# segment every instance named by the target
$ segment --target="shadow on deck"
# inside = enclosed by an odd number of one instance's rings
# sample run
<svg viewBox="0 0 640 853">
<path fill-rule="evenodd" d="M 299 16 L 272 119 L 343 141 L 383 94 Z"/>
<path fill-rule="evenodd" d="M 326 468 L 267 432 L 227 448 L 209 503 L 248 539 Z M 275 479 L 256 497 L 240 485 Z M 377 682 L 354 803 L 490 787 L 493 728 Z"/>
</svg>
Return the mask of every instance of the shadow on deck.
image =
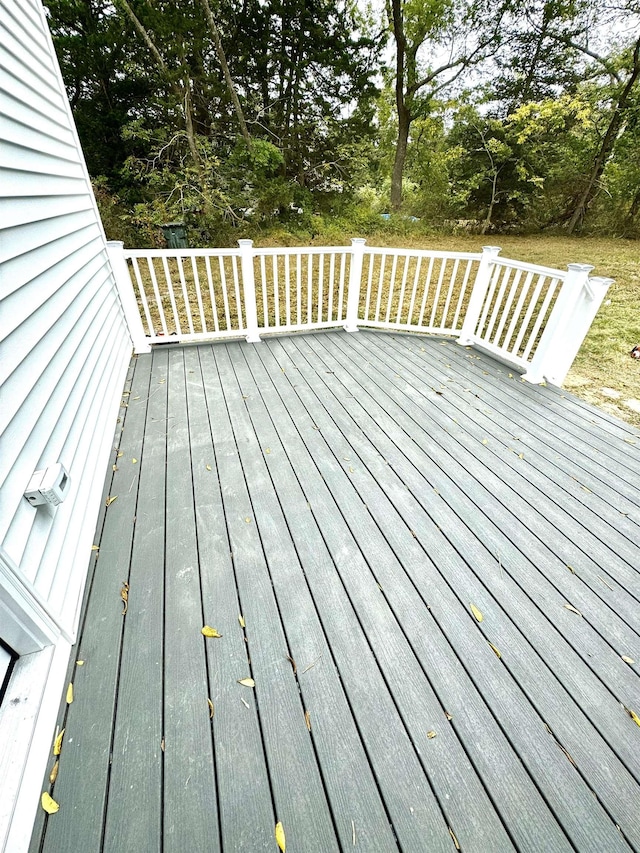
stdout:
<svg viewBox="0 0 640 853">
<path fill-rule="evenodd" d="M 632 429 L 557 389 L 529 386 L 496 362 L 447 340 L 397 334 L 331 332 L 245 343 L 159 348 L 134 360 L 118 454 L 72 671 L 74 702 L 60 712 L 65 733 L 53 795 L 61 810 L 36 826 L 31 850 L 50 853 L 250 851 L 275 850 L 274 824 L 282 821 L 289 851 L 395 851 L 620 851 L 640 848 L 640 727 L 626 709 L 640 713 L 640 439 Z M 204 639 L 202 625 L 214 626 L 223 637 Z M 125 579 L 130 586 L 125 617 L 120 592 Z"/>
</svg>

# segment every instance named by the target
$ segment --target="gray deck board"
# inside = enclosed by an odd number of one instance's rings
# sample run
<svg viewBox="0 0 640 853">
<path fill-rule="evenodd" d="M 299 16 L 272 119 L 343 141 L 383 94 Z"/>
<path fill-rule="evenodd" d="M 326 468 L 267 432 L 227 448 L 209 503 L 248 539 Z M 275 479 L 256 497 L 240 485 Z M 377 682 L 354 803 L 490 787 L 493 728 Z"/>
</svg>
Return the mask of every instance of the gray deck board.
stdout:
<svg viewBox="0 0 640 853">
<path fill-rule="evenodd" d="M 640 729 L 625 709 L 640 713 L 640 567 L 638 492 L 640 438 L 635 430 L 558 389 L 529 386 L 496 361 L 448 340 L 362 331 L 353 335 L 338 332 L 199 346 L 161 347 L 135 360 L 112 492 L 119 497 L 105 510 L 99 552 L 75 655 L 75 702 L 60 709 L 66 732 L 54 794 L 61 811 L 36 823 L 30 853 L 45 851 L 251 851 L 275 849 L 274 824 L 283 821 L 289 851 L 450 851 L 458 843 L 463 851 L 640 851 Z M 123 618 L 120 590 L 125 578 L 130 584 L 128 612 Z M 200 632 L 207 623 L 223 636 L 206 640 Z M 237 684 L 250 675 L 256 688 Z"/>
</svg>

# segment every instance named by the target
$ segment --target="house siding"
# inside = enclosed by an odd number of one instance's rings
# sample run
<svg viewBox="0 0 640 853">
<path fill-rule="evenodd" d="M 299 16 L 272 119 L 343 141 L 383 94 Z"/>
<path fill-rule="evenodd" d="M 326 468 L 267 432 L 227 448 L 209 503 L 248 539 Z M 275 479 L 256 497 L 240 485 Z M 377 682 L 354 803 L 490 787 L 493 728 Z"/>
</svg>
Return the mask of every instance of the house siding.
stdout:
<svg viewBox="0 0 640 853">
<path fill-rule="evenodd" d="M 75 636 L 104 481 L 117 424 L 117 415 L 132 345 L 107 253 L 105 238 L 40 0 L 0 0 L 0 485 L 0 637 L 20 654 L 0 714 L 0 742 L 12 745 L 0 754 L 0 850 L 20 851 L 27 848 L 70 649 Z M 72 486 L 66 500 L 54 511 L 32 507 L 23 496 L 33 472 L 60 461 L 69 471 Z M 21 704 L 9 701 L 13 689 Z"/>
</svg>

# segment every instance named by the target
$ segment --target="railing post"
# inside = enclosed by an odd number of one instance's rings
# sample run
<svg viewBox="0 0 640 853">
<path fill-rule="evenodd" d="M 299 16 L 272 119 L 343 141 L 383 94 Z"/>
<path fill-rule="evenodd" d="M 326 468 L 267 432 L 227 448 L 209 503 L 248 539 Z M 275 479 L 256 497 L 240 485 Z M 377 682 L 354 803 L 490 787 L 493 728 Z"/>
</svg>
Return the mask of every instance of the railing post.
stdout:
<svg viewBox="0 0 640 853">
<path fill-rule="evenodd" d="M 348 288 L 345 331 L 350 332 L 354 332 L 358 331 L 358 315 L 359 311 L 360 295 L 365 239 L 361 238 L 353 238 L 351 242 L 351 259 Z"/>
<path fill-rule="evenodd" d="M 492 268 L 494 262 L 501 250 L 499 246 L 482 246 L 482 255 L 463 323 L 457 343 L 464 346 L 472 345 L 475 341 L 475 333 L 491 278 Z"/>
<path fill-rule="evenodd" d="M 145 333 L 128 267 L 124 255 L 124 243 L 120 241 L 108 241 L 106 245 L 108 258 L 113 274 L 117 290 L 125 318 L 132 341 L 135 353 L 151 353 L 151 347 Z"/>
<path fill-rule="evenodd" d="M 532 383 L 539 383 L 545 380 L 554 385 L 561 386 L 577 354 L 609 287 L 613 283 L 613 279 L 595 277 L 590 279 L 589 272 L 594 268 L 590 265 L 578 264 L 568 264 L 568 272 L 527 371 L 522 378 Z"/>
<path fill-rule="evenodd" d="M 242 282 L 243 289 L 246 339 L 247 342 L 260 342 L 258 327 L 255 280 L 254 271 L 253 241 L 249 239 L 240 239 L 238 242 L 240 250 Z"/>
</svg>

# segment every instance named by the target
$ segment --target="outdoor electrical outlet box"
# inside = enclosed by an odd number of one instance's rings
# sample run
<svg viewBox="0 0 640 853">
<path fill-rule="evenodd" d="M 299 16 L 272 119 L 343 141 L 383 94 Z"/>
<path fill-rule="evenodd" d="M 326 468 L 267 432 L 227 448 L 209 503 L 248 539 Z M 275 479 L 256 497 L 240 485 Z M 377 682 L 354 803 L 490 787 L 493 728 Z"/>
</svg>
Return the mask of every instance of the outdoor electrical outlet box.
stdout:
<svg viewBox="0 0 640 853">
<path fill-rule="evenodd" d="M 68 472 L 61 463 L 57 463 L 47 468 L 34 473 L 25 492 L 25 496 L 32 506 L 47 504 L 55 507 L 64 501 L 68 493 L 71 481 Z"/>
</svg>

